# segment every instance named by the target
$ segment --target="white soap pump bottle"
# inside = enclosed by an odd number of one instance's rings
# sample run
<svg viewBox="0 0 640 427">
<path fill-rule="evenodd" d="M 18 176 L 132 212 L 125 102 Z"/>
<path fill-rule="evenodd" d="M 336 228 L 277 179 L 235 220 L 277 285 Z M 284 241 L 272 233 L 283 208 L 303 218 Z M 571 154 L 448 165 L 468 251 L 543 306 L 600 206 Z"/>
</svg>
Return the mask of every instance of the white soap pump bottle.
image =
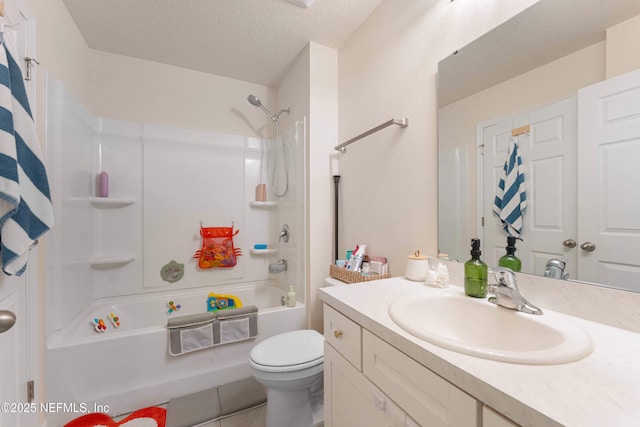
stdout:
<svg viewBox="0 0 640 427">
<path fill-rule="evenodd" d="M 293 285 L 291 285 L 287 294 L 286 299 L 286 306 L 289 307 L 295 307 L 296 303 L 296 293 L 294 289 Z"/>
</svg>

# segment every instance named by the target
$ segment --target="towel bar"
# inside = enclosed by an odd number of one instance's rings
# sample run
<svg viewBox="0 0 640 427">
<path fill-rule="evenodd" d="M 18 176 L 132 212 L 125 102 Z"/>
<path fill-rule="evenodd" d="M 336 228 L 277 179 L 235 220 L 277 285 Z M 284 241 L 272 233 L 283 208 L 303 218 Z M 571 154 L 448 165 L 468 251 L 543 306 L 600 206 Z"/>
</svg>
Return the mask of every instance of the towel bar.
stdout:
<svg viewBox="0 0 640 427">
<path fill-rule="evenodd" d="M 372 134 L 389 126 L 393 125 L 397 125 L 405 129 L 408 125 L 408 118 L 398 119 L 394 118 L 390 120 L 357 136 L 352 138 L 345 142 L 334 147 L 334 149 L 340 151 L 345 154 L 346 150 L 346 146 L 356 141 Z"/>
</svg>

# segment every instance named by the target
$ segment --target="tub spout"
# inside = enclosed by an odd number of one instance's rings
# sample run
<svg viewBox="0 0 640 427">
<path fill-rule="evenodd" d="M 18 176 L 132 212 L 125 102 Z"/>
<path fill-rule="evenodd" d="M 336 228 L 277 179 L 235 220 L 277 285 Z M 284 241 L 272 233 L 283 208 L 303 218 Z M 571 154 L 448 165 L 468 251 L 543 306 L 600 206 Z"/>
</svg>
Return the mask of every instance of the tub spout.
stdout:
<svg viewBox="0 0 640 427">
<path fill-rule="evenodd" d="M 277 262 L 269 264 L 269 273 L 272 274 L 278 274 L 283 272 L 287 270 L 287 264 L 286 260 L 282 259 L 281 259 L 277 261 Z"/>
</svg>

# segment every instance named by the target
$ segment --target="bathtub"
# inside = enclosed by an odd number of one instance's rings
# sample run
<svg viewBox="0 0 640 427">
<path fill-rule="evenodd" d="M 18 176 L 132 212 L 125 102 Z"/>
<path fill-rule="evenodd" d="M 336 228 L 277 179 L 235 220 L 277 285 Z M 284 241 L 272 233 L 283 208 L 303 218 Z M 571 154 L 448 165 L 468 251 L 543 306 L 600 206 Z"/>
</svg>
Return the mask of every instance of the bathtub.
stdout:
<svg viewBox="0 0 640 427">
<path fill-rule="evenodd" d="M 250 376 L 247 360 L 252 347 L 260 341 L 277 334 L 305 328 L 305 306 L 299 303 L 295 308 L 282 306 L 284 292 L 266 282 L 254 282 L 235 285 L 119 297 L 96 300 L 72 322 L 46 339 L 44 401 L 69 405 L 61 412 L 46 414 L 46 425 L 58 426 L 87 412 L 102 411 L 115 416 L 148 406 L 164 403 L 170 399 Z M 258 334 L 255 339 L 223 345 L 178 356 L 168 355 L 168 343 L 167 320 L 173 317 L 206 312 L 208 292 L 235 295 L 241 299 L 243 306 L 254 305 L 258 306 Z M 103 318 L 108 328 L 104 333 L 96 333 L 91 323 L 94 318 Z M 114 312 L 122 325 L 115 329 L 107 317 Z M 169 314 L 169 300 L 181 308 Z"/>
</svg>

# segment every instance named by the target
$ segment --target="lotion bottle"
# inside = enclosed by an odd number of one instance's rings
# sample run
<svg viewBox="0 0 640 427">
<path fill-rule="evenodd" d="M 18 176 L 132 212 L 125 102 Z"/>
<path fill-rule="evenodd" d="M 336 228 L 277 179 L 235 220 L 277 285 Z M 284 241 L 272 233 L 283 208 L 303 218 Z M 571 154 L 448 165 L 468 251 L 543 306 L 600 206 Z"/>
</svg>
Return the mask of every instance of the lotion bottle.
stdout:
<svg viewBox="0 0 640 427">
<path fill-rule="evenodd" d="M 515 256 L 516 247 L 515 246 L 516 238 L 512 236 L 508 236 L 507 241 L 506 254 L 499 259 L 498 265 L 501 267 L 506 267 L 510 269 L 515 272 L 521 272 L 521 260 Z"/>
<path fill-rule="evenodd" d="M 295 307 L 296 303 L 296 293 L 294 289 L 293 285 L 291 285 L 287 294 L 286 299 L 286 306 L 289 307 Z"/>
<path fill-rule="evenodd" d="M 471 240 L 471 254 L 472 258 L 465 263 L 464 266 L 465 275 L 464 280 L 465 291 L 466 295 L 473 297 L 482 298 L 486 297 L 487 293 L 487 288 L 488 266 L 480 258 L 481 253 L 480 248 L 480 240 L 476 238 Z"/>
</svg>

